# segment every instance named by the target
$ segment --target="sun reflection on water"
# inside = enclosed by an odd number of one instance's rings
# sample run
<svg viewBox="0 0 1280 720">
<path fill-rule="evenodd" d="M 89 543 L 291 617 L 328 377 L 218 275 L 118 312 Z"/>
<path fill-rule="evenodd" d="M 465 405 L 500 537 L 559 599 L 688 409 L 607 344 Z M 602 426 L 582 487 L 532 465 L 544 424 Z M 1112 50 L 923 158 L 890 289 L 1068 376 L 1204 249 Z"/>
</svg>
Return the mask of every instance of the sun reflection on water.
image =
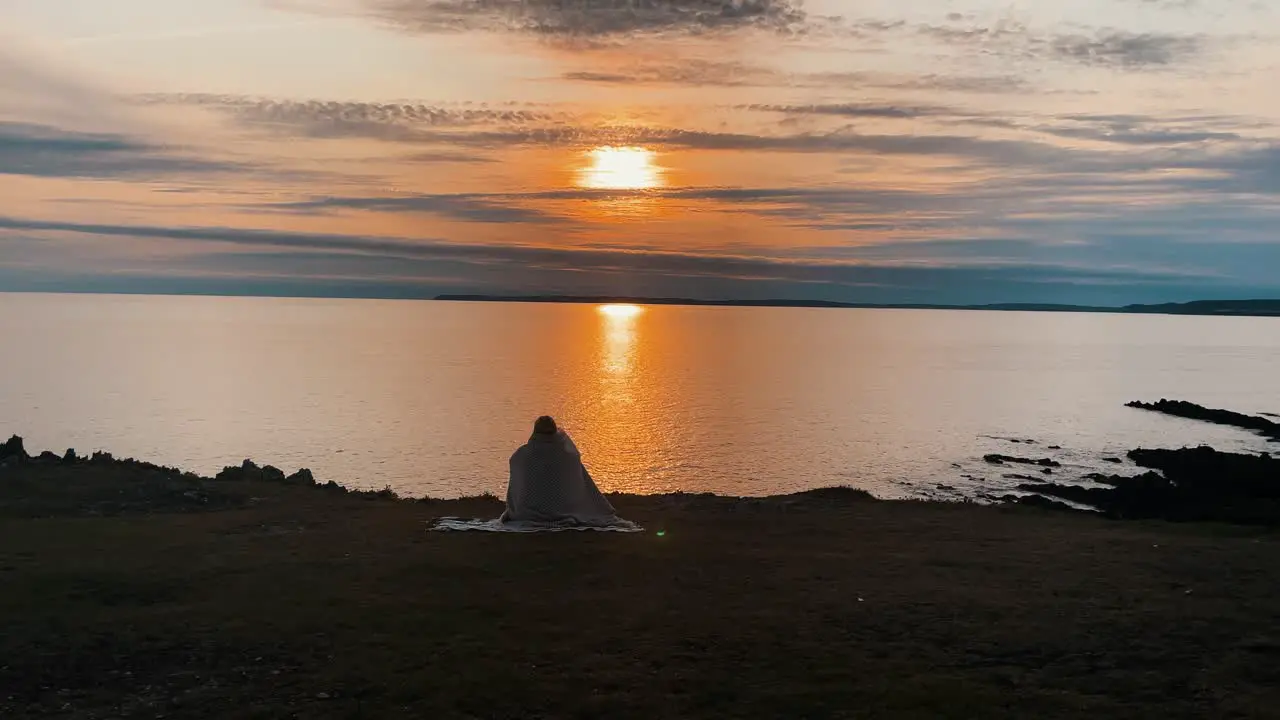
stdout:
<svg viewBox="0 0 1280 720">
<path fill-rule="evenodd" d="M 588 310 L 593 330 L 590 341 L 591 362 L 586 371 L 590 386 L 581 395 L 582 403 L 574 414 L 575 438 L 583 452 L 584 460 L 596 481 L 605 492 L 651 493 L 673 491 L 677 480 L 671 472 L 678 447 L 673 429 L 680 423 L 671 413 L 675 389 L 663 374 L 655 372 L 655 355 L 662 345 L 657 320 L 661 315 L 655 309 L 639 305 L 618 303 L 598 305 Z"/>
<path fill-rule="evenodd" d="M 643 308 L 637 305 L 619 304 L 601 305 L 598 310 L 605 320 L 604 337 L 603 368 L 608 375 L 615 378 L 627 379 L 634 369 L 636 350 L 636 318 L 643 313 Z M 620 386 L 612 394 L 617 398 L 626 397 L 630 402 L 626 387 Z"/>
</svg>

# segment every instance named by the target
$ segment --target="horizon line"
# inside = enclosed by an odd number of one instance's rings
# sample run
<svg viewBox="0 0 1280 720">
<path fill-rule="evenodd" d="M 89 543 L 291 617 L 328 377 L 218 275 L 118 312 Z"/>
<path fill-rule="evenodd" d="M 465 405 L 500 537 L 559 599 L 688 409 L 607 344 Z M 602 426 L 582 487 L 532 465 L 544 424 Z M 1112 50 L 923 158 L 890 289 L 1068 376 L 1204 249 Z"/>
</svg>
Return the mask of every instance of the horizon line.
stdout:
<svg viewBox="0 0 1280 720">
<path fill-rule="evenodd" d="M 588 295 L 548 293 L 532 294 L 476 293 L 424 293 L 420 295 L 326 294 L 288 292 L 274 293 L 253 292 L 249 293 L 192 290 L 184 292 L 136 290 L 99 291 L 95 290 L 9 290 L 0 288 L 0 295 L 81 295 L 171 297 L 252 298 L 319 300 L 344 300 L 523 303 L 540 304 L 594 304 L 623 303 L 643 305 L 806 308 L 815 309 L 903 309 L 989 311 L 1010 311 L 1120 312 L 1141 308 L 1192 308 L 1209 304 L 1274 303 L 1277 307 L 1267 309 L 1268 313 L 1253 316 L 1280 316 L 1280 298 L 1249 297 L 1228 299 L 1200 299 L 1151 303 L 1131 303 L 1123 305 L 1098 305 L 1046 302 L 932 303 L 920 302 L 901 302 L 885 303 L 785 298 L 781 297 L 760 299 L 736 298 L 703 299 L 666 296 Z M 1232 315 L 1227 312 L 1209 313 L 1209 315 Z"/>
</svg>

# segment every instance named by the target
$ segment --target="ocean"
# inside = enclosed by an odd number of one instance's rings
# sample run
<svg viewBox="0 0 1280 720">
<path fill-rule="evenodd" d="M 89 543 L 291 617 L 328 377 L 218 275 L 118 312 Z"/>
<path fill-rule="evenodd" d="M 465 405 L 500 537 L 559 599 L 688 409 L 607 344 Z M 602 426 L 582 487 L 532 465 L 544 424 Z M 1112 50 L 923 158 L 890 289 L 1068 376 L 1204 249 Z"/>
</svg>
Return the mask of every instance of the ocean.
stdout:
<svg viewBox="0 0 1280 720">
<path fill-rule="evenodd" d="M 101 450 L 208 474 L 247 458 L 289 471 L 302 467 L 352 488 L 392 488 L 407 496 L 453 497 L 503 491 L 509 454 L 528 437 L 534 417 L 549 413 L 571 432 L 596 480 L 606 492 L 700 492 L 760 496 L 834 485 L 861 487 L 879 496 L 960 498 L 1002 494 L 1041 470 L 990 465 L 981 459 L 987 452 L 1057 460 L 1056 481 L 1071 481 L 1091 472 L 1127 472 L 1109 459 L 1135 448 L 1207 444 L 1229 451 L 1266 451 L 1268 442 L 1248 432 L 1125 408 L 1127 400 L 1181 399 L 1244 412 L 1280 412 L 1280 319 L 1266 318 L 916 310 L 635 306 L 205 297 L 0 294 L 0 435 L 22 434 L 29 450 Z"/>
</svg>

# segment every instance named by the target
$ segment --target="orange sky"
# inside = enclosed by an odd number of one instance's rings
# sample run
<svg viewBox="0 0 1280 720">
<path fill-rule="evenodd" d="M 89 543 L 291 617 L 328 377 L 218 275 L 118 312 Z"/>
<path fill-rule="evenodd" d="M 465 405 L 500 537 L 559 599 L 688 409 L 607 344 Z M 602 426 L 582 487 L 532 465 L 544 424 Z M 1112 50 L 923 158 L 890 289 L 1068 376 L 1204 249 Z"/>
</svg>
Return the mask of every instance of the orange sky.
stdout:
<svg viewBox="0 0 1280 720">
<path fill-rule="evenodd" d="M 872 302 L 1124 302 L 1280 294 L 1278 227 L 1280 167 L 1277 12 L 1271 5 L 1089 0 L 1064 6 L 933 0 L 917 3 L 757 0 L 557 3 L 408 0 L 116 0 L 6 0 L 0 11 L 0 289 L 26 289 L 419 296 L 466 291 L 820 298 Z"/>
</svg>

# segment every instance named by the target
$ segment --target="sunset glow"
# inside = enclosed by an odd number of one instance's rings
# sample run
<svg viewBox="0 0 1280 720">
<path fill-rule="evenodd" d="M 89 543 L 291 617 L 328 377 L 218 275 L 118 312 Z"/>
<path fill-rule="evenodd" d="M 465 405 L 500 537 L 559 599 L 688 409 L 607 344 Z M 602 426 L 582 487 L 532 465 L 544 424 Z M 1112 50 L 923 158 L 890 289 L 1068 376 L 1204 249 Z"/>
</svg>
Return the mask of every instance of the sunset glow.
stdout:
<svg viewBox="0 0 1280 720">
<path fill-rule="evenodd" d="M 591 150 L 588 154 L 589 165 L 582 170 L 579 183 L 584 187 L 592 189 L 635 190 L 653 189 L 663 185 L 661 170 L 655 163 L 653 151 L 639 147 L 625 147 L 603 146 Z"/>
<path fill-rule="evenodd" d="M 1019 3 L 1016 11 L 980 0 L 868 3 L 834 0 L 666 0 L 641 4 L 414 0 L 115 0 L 109 3 L 12 0 L 0 8 L 0 290 L 35 290 L 427 298 L 461 291 L 610 297 L 623 276 L 628 297 L 749 298 L 906 304 L 1062 303 L 1100 305 L 1280 295 L 1276 162 L 1280 155 L 1280 101 L 1273 78 L 1280 54 L 1280 3 L 1101 0 L 1068 4 Z"/>
<path fill-rule="evenodd" d="M 598 311 L 607 316 L 614 318 L 631 318 L 643 313 L 644 308 L 638 305 L 624 304 L 610 304 L 600 306 Z"/>
</svg>

